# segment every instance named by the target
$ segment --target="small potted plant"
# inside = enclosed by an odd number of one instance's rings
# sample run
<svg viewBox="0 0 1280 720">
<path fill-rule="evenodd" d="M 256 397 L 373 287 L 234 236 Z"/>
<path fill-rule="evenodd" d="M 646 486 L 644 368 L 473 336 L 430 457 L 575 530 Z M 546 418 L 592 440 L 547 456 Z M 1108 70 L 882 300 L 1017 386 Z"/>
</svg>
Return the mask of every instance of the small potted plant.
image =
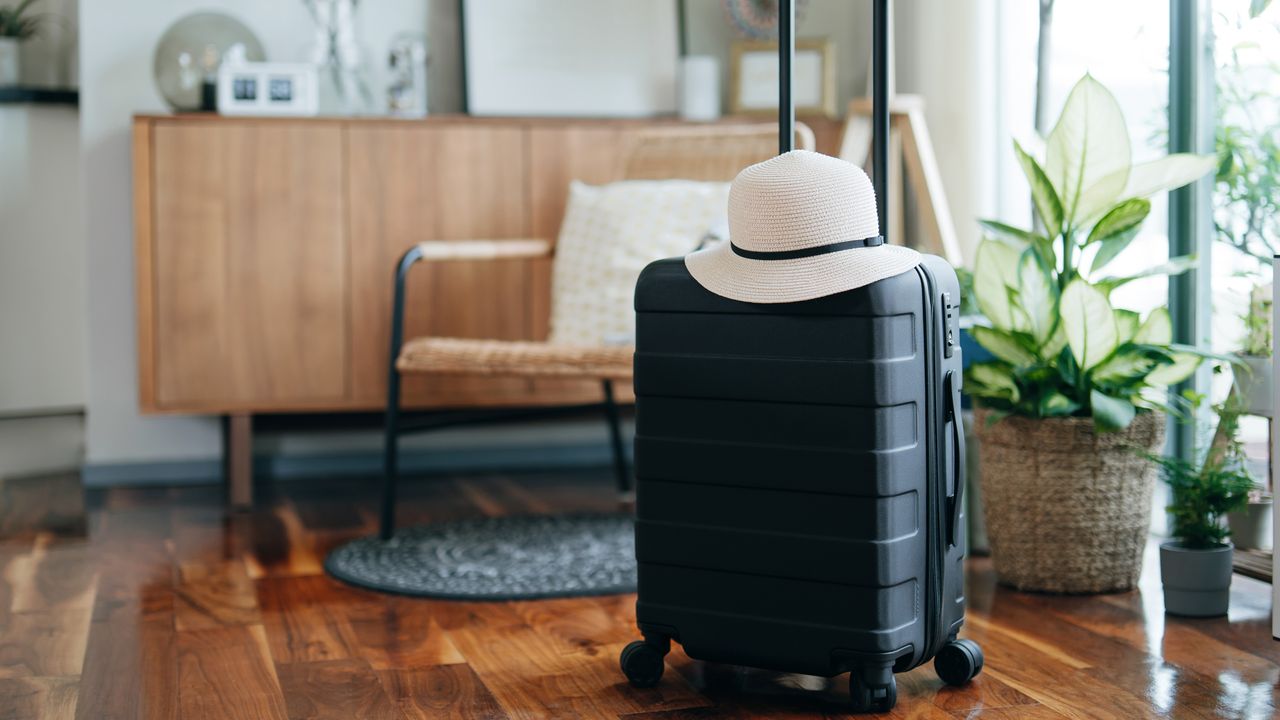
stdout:
<svg viewBox="0 0 1280 720">
<path fill-rule="evenodd" d="M 19 81 L 20 69 L 20 59 L 19 54 L 21 42 L 34 36 L 39 26 L 40 18 L 28 12 L 36 0 L 19 0 L 16 5 L 0 5 L 0 87 L 16 85 Z"/>
<path fill-rule="evenodd" d="M 1220 616 L 1227 614 L 1232 573 L 1233 547 L 1229 540 L 1231 533 L 1225 522 L 1225 515 L 1244 506 L 1254 482 L 1244 465 L 1243 451 L 1235 437 L 1238 411 L 1225 407 L 1219 409 L 1219 423 L 1226 426 L 1217 436 L 1227 438 L 1224 446 L 1210 449 L 1203 463 L 1190 462 L 1177 458 L 1148 455 L 1161 469 L 1162 477 L 1172 490 L 1171 502 L 1167 509 L 1173 522 L 1172 539 L 1160 545 L 1160 564 L 1166 613 L 1192 617 Z"/>
<path fill-rule="evenodd" d="M 1108 263 L 1131 244 L 1151 209 L 1149 196 L 1193 181 L 1214 169 L 1214 157 L 1178 154 L 1145 163 L 1133 164 L 1129 134 L 1119 105 L 1107 89 L 1087 74 L 1075 85 L 1047 142 L 1043 162 L 1015 145 L 1015 153 L 1030 185 L 1039 227 L 1027 230 L 991 220 L 980 221 L 986 234 L 975 255 L 973 292 L 984 320 L 968 332 L 993 357 L 968 365 L 964 386 L 977 404 L 975 423 L 981 449 L 981 491 L 994 566 L 1001 582 L 1025 590 L 1071 593 L 1123 591 L 1136 585 L 1147 539 L 1155 469 L 1131 448 L 1155 452 L 1164 442 L 1165 413 L 1179 410 L 1167 388 L 1193 374 L 1204 357 L 1199 350 L 1173 343 L 1170 315 L 1161 307 L 1145 315 L 1112 306 L 1113 290 L 1145 276 L 1181 273 L 1193 265 L 1193 257 L 1179 257 L 1134 274 L 1107 274 Z"/>
<path fill-rule="evenodd" d="M 1273 410 L 1273 392 L 1271 348 L 1272 344 L 1272 294 L 1270 285 L 1259 285 L 1252 291 L 1248 308 L 1242 318 L 1245 332 L 1245 336 L 1238 363 L 1234 369 L 1234 385 L 1241 402 L 1242 409 L 1245 414 L 1271 417 Z"/>
</svg>

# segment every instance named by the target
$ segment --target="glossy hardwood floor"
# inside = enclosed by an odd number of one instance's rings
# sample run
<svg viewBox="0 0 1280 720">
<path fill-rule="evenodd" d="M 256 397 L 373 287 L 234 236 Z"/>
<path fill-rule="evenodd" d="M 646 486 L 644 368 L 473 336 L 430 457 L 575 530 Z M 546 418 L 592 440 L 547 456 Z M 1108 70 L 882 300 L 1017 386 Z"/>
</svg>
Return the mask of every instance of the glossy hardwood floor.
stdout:
<svg viewBox="0 0 1280 720">
<path fill-rule="evenodd" d="M 360 718 L 597 718 L 662 719 L 847 717 L 845 677 L 833 681 L 707 665 L 673 652 L 661 686 L 641 691 L 625 684 L 616 666 L 619 649 L 633 637 L 633 596 L 517 603 L 458 603 L 383 596 L 346 587 L 322 575 L 321 562 L 330 547 L 373 529 L 373 484 L 349 480 L 293 482 L 266 489 L 253 514 L 226 519 L 215 488 L 122 490 L 90 495 L 84 509 L 74 477 L 0 483 L 0 718 L 185 718 L 189 719 Z M 996 586 L 989 560 L 972 560 L 967 574 L 970 611 L 966 634 L 984 645 L 986 671 L 967 689 L 944 688 L 929 666 L 899 677 L 899 703 L 891 718 L 1273 717 L 1280 669 L 1280 645 L 1269 637 L 1269 586 L 1237 576 L 1230 618 L 1194 621 L 1164 617 L 1152 557 L 1140 592 L 1100 597 L 1050 597 L 1021 594 Z M 609 508 L 613 501 L 607 471 L 546 475 L 449 477 L 405 483 L 402 518 L 414 523 L 487 514 Z"/>
</svg>

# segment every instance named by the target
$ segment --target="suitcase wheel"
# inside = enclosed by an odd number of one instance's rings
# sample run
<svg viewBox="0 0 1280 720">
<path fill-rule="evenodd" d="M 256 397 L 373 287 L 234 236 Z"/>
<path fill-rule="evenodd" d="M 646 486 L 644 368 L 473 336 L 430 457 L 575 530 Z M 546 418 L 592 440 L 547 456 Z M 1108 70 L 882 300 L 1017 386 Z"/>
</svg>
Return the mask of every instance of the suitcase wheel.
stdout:
<svg viewBox="0 0 1280 720">
<path fill-rule="evenodd" d="M 897 695 L 896 680 L 890 672 L 886 683 L 870 684 L 856 671 L 850 674 L 850 693 L 854 711 L 860 713 L 873 713 L 888 712 L 896 705 Z"/>
<path fill-rule="evenodd" d="M 620 663 L 622 671 L 633 686 L 642 688 L 653 687 L 659 682 L 665 669 L 664 658 L 669 650 L 669 641 L 665 643 L 658 643 L 647 641 L 633 641 L 623 649 L 620 658 Z"/>
<path fill-rule="evenodd" d="M 962 639 L 948 642 L 937 654 L 934 660 L 935 670 L 939 678 L 949 685 L 958 686 L 966 684 L 981 672 L 984 662 L 984 658 L 981 648 L 972 640 Z"/>
</svg>

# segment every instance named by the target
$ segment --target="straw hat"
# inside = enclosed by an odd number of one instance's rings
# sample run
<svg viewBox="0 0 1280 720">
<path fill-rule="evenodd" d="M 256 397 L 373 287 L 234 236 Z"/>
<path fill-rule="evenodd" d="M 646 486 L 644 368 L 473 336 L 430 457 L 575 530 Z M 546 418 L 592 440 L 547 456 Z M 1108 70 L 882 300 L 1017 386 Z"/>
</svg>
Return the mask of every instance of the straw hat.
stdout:
<svg viewBox="0 0 1280 720">
<path fill-rule="evenodd" d="M 782 303 L 808 300 L 858 288 L 910 270 L 921 262 L 920 254 L 913 249 L 885 244 L 879 230 L 874 192 L 866 173 L 851 163 L 810 151 L 796 150 L 746 168 L 733 181 L 728 200 L 729 240 L 685 256 L 686 268 L 698 283 L 719 296 L 752 303 Z"/>
</svg>

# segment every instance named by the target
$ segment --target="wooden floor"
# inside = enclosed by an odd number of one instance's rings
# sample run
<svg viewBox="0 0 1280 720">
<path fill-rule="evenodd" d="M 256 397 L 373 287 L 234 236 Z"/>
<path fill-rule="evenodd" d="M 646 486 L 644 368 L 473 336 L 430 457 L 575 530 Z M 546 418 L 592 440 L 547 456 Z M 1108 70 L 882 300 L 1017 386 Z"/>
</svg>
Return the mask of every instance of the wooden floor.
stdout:
<svg viewBox="0 0 1280 720">
<path fill-rule="evenodd" d="M 336 544 L 372 530 L 373 485 L 349 480 L 282 484 L 261 497 L 255 514 L 226 519 L 214 488 L 121 490 L 88 497 L 86 514 L 74 477 L 0 484 L 0 718 L 188 718 L 192 719 L 601 717 L 638 719 L 845 717 L 846 677 L 825 680 L 706 665 L 673 651 L 666 677 L 656 689 L 632 689 L 616 668 L 619 649 L 633 637 L 633 596 L 516 603 L 459 603 L 390 597 L 348 588 L 322 575 L 321 558 Z M 970 561 L 968 636 L 984 645 L 985 672 L 967 689 L 944 688 L 928 666 L 900 677 L 896 718 L 1273 717 L 1280 669 L 1280 645 L 1269 637 L 1269 587 L 1246 577 L 1235 580 L 1230 618 L 1198 621 L 1165 618 L 1151 560 L 1140 592 L 1100 597 L 1047 597 L 1021 594 L 997 587 L 988 560 Z M 609 508 L 613 502 L 607 471 L 535 476 L 446 477 L 406 484 L 403 517 L 410 522 L 507 513 Z"/>
</svg>

